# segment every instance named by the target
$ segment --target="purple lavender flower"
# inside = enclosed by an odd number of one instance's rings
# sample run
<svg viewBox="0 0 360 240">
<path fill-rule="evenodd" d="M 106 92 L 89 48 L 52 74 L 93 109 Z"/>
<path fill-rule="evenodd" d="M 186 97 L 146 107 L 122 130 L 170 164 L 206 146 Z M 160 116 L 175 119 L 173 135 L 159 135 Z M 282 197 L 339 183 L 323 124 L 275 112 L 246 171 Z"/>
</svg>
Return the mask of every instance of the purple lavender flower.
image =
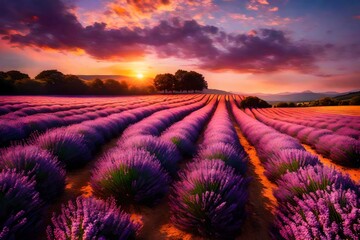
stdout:
<svg viewBox="0 0 360 240">
<path fill-rule="evenodd" d="M 67 128 L 67 131 L 82 134 L 86 145 L 86 146 L 94 152 L 99 149 L 99 147 L 103 145 L 105 142 L 105 140 L 102 134 L 97 131 L 96 129 L 86 125 L 82 124 L 77 124 Z"/>
<path fill-rule="evenodd" d="M 162 167 L 171 174 L 175 173 L 177 169 L 177 164 L 181 159 L 180 153 L 174 145 L 159 138 L 151 136 L 134 136 L 125 140 L 119 146 L 125 150 L 130 148 L 143 149 L 147 151 L 158 159 Z"/>
<path fill-rule="evenodd" d="M 76 168 L 82 166 L 88 162 L 91 158 L 91 152 L 89 148 L 85 144 L 83 136 L 77 133 L 73 133 L 60 128 L 55 130 L 48 132 L 38 138 L 34 143 L 37 144 L 43 149 L 47 150 L 57 157 L 59 161 L 63 163 L 67 168 L 71 169 Z"/>
<path fill-rule="evenodd" d="M 320 163 L 318 157 L 307 152 L 302 150 L 294 149 L 286 149 L 280 151 L 268 159 L 268 161 L 264 164 L 265 170 L 266 168 L 265 174 L 268 179 L 272 181 L 276 181 L 283 175 L 288 172 L 294 172 L 298 170 L 303 167 L 310 166 L 314 166 Z"/>
<path fill-rule="evenodd" d="M 129 203 L 133 201 L 137 203 L 151 204 L 155 202 L 165 195 L 168 190 L 168 186 L 170 180 L 168 175 L 162 168 L 159 161 L 147 151 L 140 149 L 132 149 L 126 150 L 116 149 L 105 156 L 98 164 L 92 174 L 91 184 L 94 194 L 102 198 L 113 197 L 119 202 L 124 203 Z"/>
<path fill-rule="evenodd" d="M 337 189 L 350 189 L 360 193 L 360 188 L 346 175 L 344 175 L 331 168 L 320 165 L 306 167 L 295 172 L 286 173 L 282 178 L 277 181 L 279 188 L 273 192 L 275 196 L 279 202 L 292 202 L 295 196 L 301 198 L 305 194 L 319 190 L 326 190 L 330 185 Z"/>
<path fill-rule="evenodd" d="M 17 173 L 13 170 L 2 170 L 0 173 L 0 239 L 31 239 L 32 236 L 39 226 L 41 216 L 43 208 L 43 204 L 38 193 L 35 189 L 35 181 L 21 174 Z"/>
<path fill-rule="evenodd" d="M 19 146 L 11 147 L 1 152 L 0 161 L 0 169 L 13 169 L 17 172 L 26 174 L 29 178 L 34 178 L 36 182 L 35 188 L 40 194 L 41 198 L 48 201 L 54 199 L 63 192 L 65 185 L 65 171 L 55 157 L 45 150 L 41 149 L 36 146 L 33 145 L 29 146 Z"/>
<path fill-rule="evenodd" d="M 235 174 L 233 168 L 226 166 L 222 160 L 205 160 L 188 165 L 188 169 L 181 175 L 181 180 L 174 184 L 170 197 L 170 203 L 171 221 L 180 229 L 202 235 L 209 238 L 225 236 L 234 236 L 239 230 L 245 214 L 245 204 L 247 200 L 247 181 L 242 177 Z"/>
<path fill-rule="evenodd" d="M 340 137 L 335 139 L 339 139 L 339 141 L 334 140 L 335 144 L 331 149 L 330 152 L 330 159 L 342 165 L 347 165 L 356 167 L 360 168 L 360 141 L 347 137 L 343 137 L 340 141 Z"/>
<path fill-rule="evenodd" d="M 282 239 L 358 239 L 360 235 L 360 211 L 359 196 L 354 191 L 328 187 L 327 190 L 321 190 L 303 195 L 303 199 L 295 198 L 296 204 L 284 204 L 277 213 L 274 224 L 275 230 L 274 239 L 284 238 Z"/>
<path fill-rule="evenodd" d="M 123 240 L 130 239 L 135 239 L 141 227 L 141 225 L 130 220 L 130 216 L 117 207 L 114 200 L 110 199 L 106 201 L 98 200 L 94 198 L 88 198 L 78 197 L 75 202 L 69 201 L 67 205 L 62 205 L 61 214 L 57 215 L 54 214 L 52 220 L 52 225 L 48 226 L 47 230 L 48 240 L 67 239 L 119 239 Z"/>
<path fill-rule="evenodd" d="M 243 151 L 239 151 L 234 147 L 230 144 L 220 143 L 216 143 L 218 144 L 213 144 L 205 147 L 199 150 L 197 154 L 197 158 L 202 159 L 221 159 L 225 164 L 234 168 L 238 173 L 243 174 L 246 172 L 248 159 L 247 154 Z"/>
</svg>

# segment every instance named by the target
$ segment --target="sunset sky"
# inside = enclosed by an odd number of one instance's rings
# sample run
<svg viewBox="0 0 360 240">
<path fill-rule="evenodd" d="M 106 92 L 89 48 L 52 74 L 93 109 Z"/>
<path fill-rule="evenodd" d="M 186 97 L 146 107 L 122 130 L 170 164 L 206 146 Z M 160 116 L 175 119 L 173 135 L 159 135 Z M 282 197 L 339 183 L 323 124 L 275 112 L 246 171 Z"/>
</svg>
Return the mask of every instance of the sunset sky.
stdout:
<svg viewBox="0 0 360 240">
<path fill-rule="evenodd" d="M 133 77 L 142 74 L 147 78 L 153 78 L 157 73 L 174 72 L 178 69 L 199 71 L 205 76 L 210 88 L 251 93 L 272 93 L 311 90 L 316 91 L 339 91 L 360 90 L 360 0 L 354 0 L 166 0 L 0 0 L 2 10 L 0 16 L 0 70 L 5 71 L 16 69 L 27 73 L 32 77 L 46 69 L 58 69 L 64 73 L 85 75 L 96 74 L 123 75 Z"/>
</svg>

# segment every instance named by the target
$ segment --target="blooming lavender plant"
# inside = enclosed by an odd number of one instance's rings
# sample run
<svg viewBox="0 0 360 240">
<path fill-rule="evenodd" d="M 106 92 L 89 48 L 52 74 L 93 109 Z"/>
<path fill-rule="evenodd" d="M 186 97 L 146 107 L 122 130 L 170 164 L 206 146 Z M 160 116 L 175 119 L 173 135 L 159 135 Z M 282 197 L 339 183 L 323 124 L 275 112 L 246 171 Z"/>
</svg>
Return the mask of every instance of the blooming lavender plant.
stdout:
<svg viewBox="0 0 360 240">
<path fill-rule="evenodd" d="M 0 239 L 31 239 L 32 235 L 36 231 L 39 226 L 41 214 L 43 209 L 43 204 L 38 193 L 35 189 L 35 181 L 13 170 L 2 170 L 0 173 Z"/>
<path fill-rule="evenodd" d="M 112 239 L 121 239 L 119 240 L 135 239 L 137 233 L 139 232 L 141 225 L 130 220 L 130 216 L 117 207 L 114 200 L 110 199 L 106 201 L 98 200 L 94 198 L 88 198 L 78 197 L 75 202 L 69 201 L 67 205 L 62 205 L 61 214 L 57 215 L 54 214 L 52 218 L 52 224 L 47 229 L 47 235 L 49 240 L 68 239 L 82 239 L 86 240 L 97 239 L 101 240 Z"/>
<path fill-rule="evenodd" d="M 288 173 L 282 176 L 282 178 L 277 181 L 279 188 L 273 192 L 275 196 L 280 202 L 292 202 L 295 196 L 301 198 L 305 194 L 319 190 L 326 190 L 328 186 L 332 186 L 337 189 L 351 189 L 360 194 L 360 189 L 349 177 L 338 172 L 334 169 L 320 165 L 313 166 L 309 166 L 301 169 L 296 172 Z"/>
<path fill-rule="evenodd" d="M 225 237 L 223 236 L 233 237 L 239 230 L 245 214 L 245 204 L 247 200 L 247 180 L 240 176 L 235 174 L 233 169 L 225 165 L 222 160 L 203 160 L 189 165 L 186 171 L 181 174 L 181 180 L 174 184 L 170 198 L 170 203 L 171 221 L 180 229 L 198 234 L 208 238 Z"/>
<path fill-rule="evenodd" d="M 218 144 L 213 144 L 205 147 L 199 150 L 197 154 L 197 158 L 202 159 L 221 159 L 225 164 L 234 168 L 238 173 L 243 174 L 246 172 L 247 166 L 248 158 L 245 152 L 244 151 L 240 151 L 238 150 L 230 144 L 220 143 L 216 143 Z"/>
<path fill-rule="evenodd" d="M 47 150 L 57 157 L 59 161 L 63 163 L 67 168 L 71 169 L 76 168 L 82 166 L 88 162 L 91 158 L 91 152 L 89 148 L 85 144 L 84 139 L 82 135 L 77 133 L 73 133 L 60 128 L 55 130 L 48 132 L 38 138 L 35 143 L 43 149 Z"/>
<path fill-rule="evenodd" d="M 168 174 L 163 170 L 159 161 L 147 151 L 140 149 L 133 149 L 127 150 L 115 149 L 104 157 L 95 168 L 92 174 L 91 184 L 94 194 L 102 198 L 106 198 L 111 196 L 115 198 L 117 202 L 124 203 L 128 203 L 133 202 L 137 203 L 150 204 L 154 203 L 166 194 L 170 180 Z"/>
<path fill-rule="evenodd" d="M 330 158 L 334 161 L 339 163 L 343 165 L 347 165 L 356 167 L 360 167 L 360 141 L 348 137 L 344 137 L 341 141 L 335 141 L 335 145 L 331 148 L 330 153 Z"/>
<path fill-rule="evenodd" d="M 36 146 L 32 145 L 30 146 L 19 146 L 11 147 L 1 152 L 0 161 L 0 169 L 13 169 L 17 172 L 26 174 L 29 178 L 34 178 L 36 182 L 35 188 L 40 194 L 41 198 L 48 201 L 54 199 L 63 192 L 65 185 L 65 172 L 63 168 L 54 156 L 45 150 L 41 149 Z"/>
<path fill-rule="evenodd" d="M 273 237 L 275 239 L 353 239 L 359 239 L 360 233 L 360 212 L 359 195 L 350 189 L 346 190 L 335 188 L 328 186 L 326 190 L 321 190 L 303 195 L 303 199 L 294 198 L 295 204 L 287 204 L 282 206 L 277 213 L 274 223 L 275 230 Z"/>
<path fill-rule="evenodd" d="M 139 149 L 143 149 L 147 151 L 158 159 L 164 169 L 171 174 L 175 173 L 177 169 L 177 164 L 181 158 L 180 154 L 177 148 L 172 144 L 168 142 L 162 140 L 162 139 L 151 136 L 133 136 L 133 137 L 126 139 L 122 142 L 119 142 L 120 147 L 124 149 L 134 148 Z"/>
<path fill-rule="evenodd" d="M 294 149 L 286 149 L 280 151 L 268 159 L 268 161 L 264 163 L 265 170 L 265 174 L 268 179 L 272 181 L 276 181 L 287 172 L 294 172 L 298 170 L 303 167 L 310 166 L 314 166 L 320 163 L 318 157 L 308 152 L 302 150 Z"/>
</svg>

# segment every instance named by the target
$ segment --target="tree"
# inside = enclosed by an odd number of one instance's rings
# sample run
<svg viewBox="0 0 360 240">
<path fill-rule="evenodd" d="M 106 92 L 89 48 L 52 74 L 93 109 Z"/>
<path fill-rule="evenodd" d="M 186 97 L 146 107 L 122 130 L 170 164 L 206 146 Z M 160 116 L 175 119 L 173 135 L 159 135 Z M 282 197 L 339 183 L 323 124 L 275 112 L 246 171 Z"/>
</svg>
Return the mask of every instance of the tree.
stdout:
<svg viewBox="0 0 360 240">
<path fill-rule="evenodd" d="M 190 71 L 190 72 L 183 70 L 179 69 L 175 74 L 175 78 L 177 79 L 178 83 L 176 89 L 176 90 L 187 91 L 193 90 L 194 92 L 198 90 L 198 91 L 202 91 L 203 89 L 207 89 L 208 86 L 206 81 L 205 80 L 203 75 L 194 71 Z"/>
<path fill-rule="evenodd" d="M 355 96 L 351 98 L 350 101 L 350 105 L 360 105 L 360 96 Z"/>
<path fill-rule="evenodd" d="M 278 108 L 282 108 L 289 107 L 289 104 L 286 102 L 281 102 L 277 104 L 276 107 Z"/>
<path fill-rule="evenodd" d="M 243 108 L 269 108 L 272 106 L 269 104 L 265 101 L 257 97 L 253 96 L 248 96 L 240 102 L 240 107 Z"/>
<path fill-rule="evenodd" d="M 30 78 L 28 74 L 21 73 L 20 71 L 13 70 L 11 71 L 6 72 L 7 75 L 10 79 L 16 81 L 14 80 L 28 79 Z"/>
<path fill-rule="evenodd" d="M 89 86 L 89 90 L 91 94 L 97 95 L 101 95 L 105 94 L 106 91 L 105 86 L 102 80 L 100 79 L 93 79 L 95 80 L 91 80 L 88 85 Z"/>
<path fill-rule="evenodd" d="M 167 91 L 171 91 L 173 92 L 176 88 L 177 80 L 174 75 L 169 73 L 165 73 L 165 74 L 157 74 L 154 80 L 154 84 L 155 88 L 159 91 L 163 91 L 165 93 L 166 89 Z"/>
</svg>

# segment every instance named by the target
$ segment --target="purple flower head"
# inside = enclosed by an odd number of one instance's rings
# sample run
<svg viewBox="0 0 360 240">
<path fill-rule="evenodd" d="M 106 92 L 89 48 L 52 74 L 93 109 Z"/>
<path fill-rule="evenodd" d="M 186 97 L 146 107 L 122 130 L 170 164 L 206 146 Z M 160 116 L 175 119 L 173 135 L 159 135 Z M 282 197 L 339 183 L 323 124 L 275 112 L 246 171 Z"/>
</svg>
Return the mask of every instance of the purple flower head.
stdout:
<svg viewBox="0 0 360 240">
<path fill-rule="evenodd" d="M 84 139 L 82 135 L 78 133 L 73 133 L 64 129 L 55 129 L 57 130 L 50 131 L 39 137 L 35 142 L 40 147 L 47 150 L 57 157 L 59 161 L 63 163 L 66 167 L 70 169 L 75 168 L 82 166 L 88 162 L 91 158 L 91 152 L 89 148 L 85 145 Z"/>
<path fill-rule="evenodd" d="M 27 239 L 31 238 L 31 233 L 34 233 L 39 226 L 41 216 L 43 208 L 43 204 L 38 193 L 35 189 L 35 181 L 13 170 L 2 170 L 0 173 L 0 239 Z"/>
<path fill-rule="evenodd" d="M 358 130 L 353 129 L 349 127 L 343 127 L 341 128 L 337 130 L 336 129 L 336 134 L 342 135 L 354 138 L 355 139 L 360 140 L 360 131 Z"/>
<path fill-rule="evenodd" d="M 53 200 L 63 192 L 65 185 L 65 172 L 63 168 L 54 156 L 47 151 L 33 145 L 29 146 L 19 146 L 11 147 L 1 152 L 0 161 L 0 169 L 13 169 L 19 173 L 23 173 L 29 177 L 35 179 L 36 183 L 35 188 L 39 192 L 42 199 L 47 200 Z"/>
<path fill-rule="evenodd" d="M 83 136 L 86 146 L 94 152 L 101 146 L 105 143 L 105 140 L 102 134 L 97 131 L 96 129 L 86 125 L 80 124 L 76 124 L 78 125 L 74 125 L 67 128 L 67 131 L 81 134 Z"/>
<path fill-rule="evenodd" d="M 214 144 L 207 146 L 205 146 L 205 148 L 200 149 L 197 155 L 198 160 L 199 159 L 221 159 L 227 165 L 232 167 L 238 172 L 243 175 L 246 171 L 247 167 L 248 158 L 246 153 L 242 151 L 238 151 L 236 148 L 229 144 L 221 143 L 216 143 L 218 144 Z"/>
<path fill-rule="evenodd" d="M 48 240 L 67 239 L 119 239 L 123 240 L 130 239 L 135 239 L 141 227 L 141 225 L 130 220 L 130 216 L 117 207 L 115 202 L 112 198 L 106 201 L 98 200 L 94 198 L 88 198 L 78 197 L 75 202 L 69 201 L 67 205 L 62 205 L 61 214 L 53 216 L 51 225 L 47 229 Z"/>
<path fill-rule="evenodd" d="M 273 192 L 275 196 L 280 202 L 292 201 L 295 196 L 301 198 L 303 194 L 305 194 L 319 190 L 326 190 L 329 186 L 333 186 L 337 189 L 350 189 L 360 193 L 359 187 L 346 175 L 344 175 L 331 168 L 320 165 L 313 166 L 309 166 L 301 169 L 296 172 L 287 173 L 281 177 L 277 182 L 279 188 Z"/>
<path fill-rule="evenodd" d="M 315 129 L 311 132 L 309 134 L 307 137 L 307 142 L 313 145 L 317 143 L 320 137 L 327 135 L 333 134 L 333 132 L 329 130 L 323 129 L 319 129 L 313 128 Z"/>
<path fill-rule="evenodd" d="M 177 169 L 177 164 L 181 159 L 180 153 L 176 147 L 171 143 L 164 141 L 159 138 L 151 136 L 139 136 L 137 137 L 135 136 L 128 139 L 125 139 L 123 143 L 119 146 L 125 150 L 131 148 L 139 149 L 143 149 L 149 152 L 150 154 L 155 156 L 159 161 L 164 169 L 173 175 Z"/>
<path fill-rule="evenodd" d="M 328 187 L 328 190 L 320 190 L 304 195 L 303 199 L 295 198 L 296 204 L 284 204 L 277 213 L 274 223 L 275 233 L 273 237 L 277 239 L 281 238 L 286 239 L 358 239 L 360 231 L 360 212 L 359 195 L 353 191 Z"/>
<path fill-rule="evenodd" d="M 298 170 L 303 167 L 310 166 L 308 165 L 312 166 L 320 164 L 319 160 L 317 156 L 313 155 L 306 151 L 295 149 L 286 149 L 280 151 L 268 159 L 268 161 L 264 164 L 265 170 L 266 168 L 265 174 L 268 179 L 272 181 L 276 181 L 283 175 L 288 172 L 294 172 Z"/>
<path fill-rule="evenodd" d="M 180 132 L 179 133 L 175 132 L 170 133 L 172 134 L 169 133 L 163 136 L 162 135 L 162 139 L 166 139 L 165 140 L 174 144 L 182 155 L 187 156 L 191 156 L 195 153 L 196 149 L 196 147 L 193 141 L 191 141 L 189 137 L 185 134 Z"/>
<path fill-rule="evenodd" d="M 0 120 L 0 146 L 4 146 L 10 143 L 11 141 L 23 139 L 26 135 L 23 129 L 23 127 L 24 125 L 17 121 L 10 121 Z"/>
<path fill-rule="evenodd" d="M 168 174 L 163 170 L 159 161 L 152 155 L 148 152 L 142 149 L 132 149 L 126 150 L 116 149 L 105 156 L 98 164 L 92 174 L 91 185 L 95 195 L 102 198 L 113 197 L 115 198 L 117 202 L 124 203 L 136 202 L 137 203 L 151 204 L 155 202 L 165 195 L 168 190 L 169 181 L 170 181 Z"/>
<path fill-rule="evenodd" d="M 283 136 L 267 141 L 268 142 L 262 141 L 260 142 L 258 148 L 258 152 L 260 159 L 264 161 L 265 162 L 274 155 L 278 153 L 280 150 L 289 149 L 293 149 L 304 150 L 303 146 L 296 140 L 295 139 L 288 136 L 283 135 Z"/>
<path fill-rule="evenodd" d="M 247 180 L 240 176 L 235 174 L 233 168 L 226 166 L 222 160 L 206 160 L 190 164 L 185 172 L 181 176 L 181 180 L 174 184 L 170 198 L 170 203 L 171 221 L 180 229 L 202 235 L 202 236 L 211 238 L 223 236 L 234 236 L 239 230 L 245 214 L 245 204 L 247 200 Z"/>
<path fill-rule="evenodd" d="M 297 133 L 296 138 L 297 138 L 302 142 L 307 142 L 308 137 L 311 132 L 313 132 L 314 128 L 310 127 L 305 127 Z"/>
<path fill-rule="evenodd" d="M 354 166 L 355 167 L 359 168 L 360 166 L 360 141 L 358 140 L 353 139 L 349 137 L 343 137 L 342 139 L 338 138 L 336 138 L 340 140 L 339 141 L 335 141 L 335 145 L 331 148 L 330 153 L 330 159 L 342 165 Z"/>
</svg>

